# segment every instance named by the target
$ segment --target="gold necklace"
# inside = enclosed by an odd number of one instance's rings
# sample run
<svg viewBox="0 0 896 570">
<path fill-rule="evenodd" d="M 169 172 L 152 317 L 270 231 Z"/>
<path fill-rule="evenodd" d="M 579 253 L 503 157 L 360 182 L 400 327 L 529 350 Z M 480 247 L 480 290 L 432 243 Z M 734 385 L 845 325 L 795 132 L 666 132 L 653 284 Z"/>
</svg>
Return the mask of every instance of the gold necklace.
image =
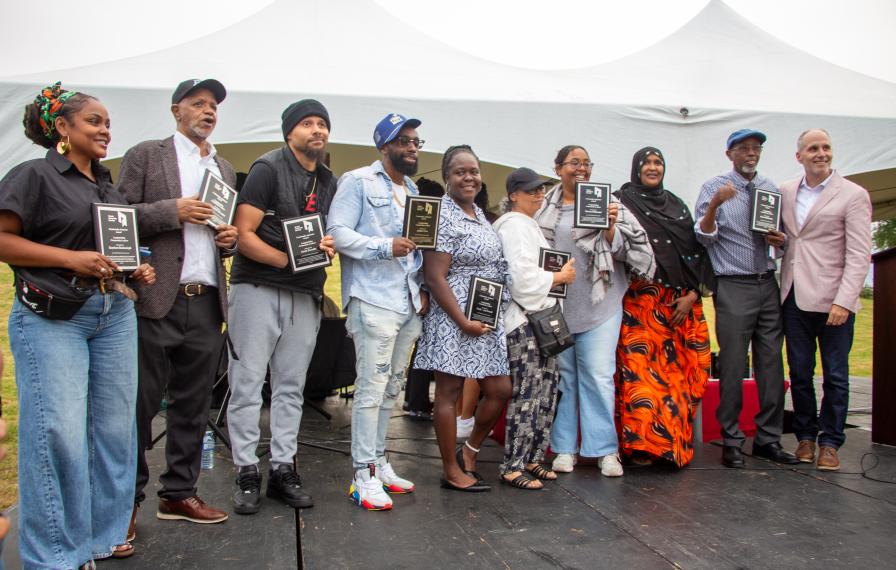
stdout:
<svg viewBox="0 0 896 570">
<path fill-rule="evenodd" d="M 405 193 L 405 201 L 403 202 L 399 201 L 398 196 L 395 190 L 395 184 L 392 187 L 392 193 L 393 199 L 397 205 L 401 208 L 405 208 L 406 201 L 407 195 L 407 188 L 403 186 Z"/>
</svg>

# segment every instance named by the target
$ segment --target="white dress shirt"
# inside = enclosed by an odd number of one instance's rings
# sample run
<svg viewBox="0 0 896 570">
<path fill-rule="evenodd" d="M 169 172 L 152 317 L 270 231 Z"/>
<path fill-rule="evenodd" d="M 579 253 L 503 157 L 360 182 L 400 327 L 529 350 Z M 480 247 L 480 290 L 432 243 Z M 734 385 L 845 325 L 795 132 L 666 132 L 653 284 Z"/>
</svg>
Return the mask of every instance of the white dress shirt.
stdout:
<svg viewBox="0 0 896 570">
<path fill-rule="evenodd" d="M 218 249 L 214 241 L 215 233 L 211 226 L 188 223 L 183 223 L 184 259 L 179 283 L 200 283 L 217 287 L 217 277 Z M 209 142 L 209 152 L 205 157 L 201 156 L 200 148 L 177 130 L 174 135 L 174 144 L 177 156 L 181 187 L 183 197 L 191 197 L 198 194 L 205 170 L 209 170 L 220 178 L 220 170 L 215 160 L 216 150 Z"/>
<path fill-rule="evenodd" d="M 820 195 L 830 180 L 833 174 L 833 170 L 827 178 L 815 187 L 809 187 L 804 176 L 800 183 L 796 197 L 796 220 L 800 229 L 802 228 L 809 213 Z"/>
</svg>

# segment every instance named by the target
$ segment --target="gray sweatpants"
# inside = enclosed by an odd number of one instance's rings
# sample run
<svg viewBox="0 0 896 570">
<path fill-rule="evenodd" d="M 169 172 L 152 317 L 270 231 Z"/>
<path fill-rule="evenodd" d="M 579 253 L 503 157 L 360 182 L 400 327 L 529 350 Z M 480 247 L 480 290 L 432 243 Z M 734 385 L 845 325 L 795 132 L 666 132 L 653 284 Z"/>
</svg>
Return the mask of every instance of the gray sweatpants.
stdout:
<svg viewBox="0 0 896 570">
<path fill-rule="evenodd" d="M 257 464 L 259 460 L 256 451 L 260 436 L 259 420 L 262 403 L 262 387 L 269 364 L 271 373 L 271 406 L 270 410 L 271 444 L 271 463 L 274 468 L 282 464 L 291 464 L 296 453 L 306 375 L 316 342 L 321 316 L 319 304 L 309 295 L 266 286 L 240 283 L 230 285 L 228 319 L 228 330 L 234 353 L 230 358 L 228 373 L 231 395 L 227 412 L 228 428 L 231 440 L 234 463 L 240 467 Z"/>
</svg>

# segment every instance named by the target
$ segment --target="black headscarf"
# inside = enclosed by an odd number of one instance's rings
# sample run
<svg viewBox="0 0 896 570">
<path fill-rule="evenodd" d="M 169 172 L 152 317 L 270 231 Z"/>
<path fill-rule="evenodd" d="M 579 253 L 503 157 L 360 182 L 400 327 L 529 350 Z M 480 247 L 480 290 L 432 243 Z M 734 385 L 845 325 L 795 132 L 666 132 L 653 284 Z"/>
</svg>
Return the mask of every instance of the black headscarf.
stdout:
<svg viewBox="0 0 896 570">
<path fill-rule="evenodd" d="M 644 147 L 633 155 L 630 182 L 624 184 L 616 194 L 620 200 L 636 217 L 646 231 L 655 256 L 657 266 L 654 281 L 666 287 L 692 289 L 704 295 L 715 289 L 715 278 L 707 252 L 697 240 L 694 230 L 694 221 L 688 208 L 681 199 L 663 187 L 662 179 L 657 187 L 650 188 L 641 184 L 640 171 L 648 156 L 655 155 L 665 164 L 665 160 L 660 150 L 653 147 Z"/>
</svg>

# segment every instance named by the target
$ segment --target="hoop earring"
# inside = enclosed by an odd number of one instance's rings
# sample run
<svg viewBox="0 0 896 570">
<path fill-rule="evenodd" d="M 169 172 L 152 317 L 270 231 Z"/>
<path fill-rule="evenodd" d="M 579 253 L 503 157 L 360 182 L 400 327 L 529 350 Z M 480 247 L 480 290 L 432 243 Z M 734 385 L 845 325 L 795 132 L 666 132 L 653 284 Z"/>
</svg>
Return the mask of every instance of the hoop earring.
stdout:
<svg viewBox="0 0 896 570">
<path fill-rule="evenodd" d="M 56 149 L 59 154 L 64 155 L 70 151 L 71 147 L 68 134 L 66 135 L 64 140 L 60 139 L 56 146 Z"/>
</svg>

